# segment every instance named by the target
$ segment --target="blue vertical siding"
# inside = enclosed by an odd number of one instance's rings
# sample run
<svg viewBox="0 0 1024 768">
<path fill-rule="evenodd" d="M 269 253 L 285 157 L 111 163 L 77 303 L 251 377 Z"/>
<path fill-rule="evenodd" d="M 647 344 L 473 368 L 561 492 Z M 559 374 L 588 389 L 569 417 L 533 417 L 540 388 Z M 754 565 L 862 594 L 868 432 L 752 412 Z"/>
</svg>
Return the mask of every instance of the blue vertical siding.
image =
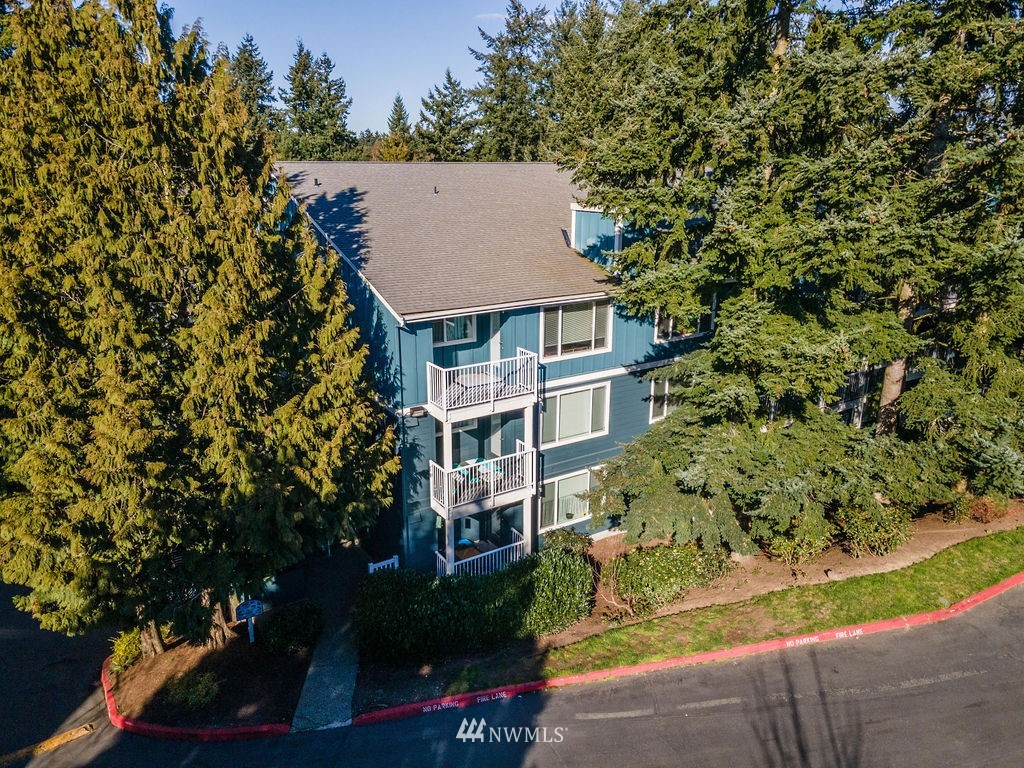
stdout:
<svg viewBox="0 0 1024 768">
<path fill-rule="evenodd" d="M 575 241 L 572 246 L 589 259 L 603 266 L 608 266 L 611 260 L 607 253 L 614 251 L 615 245 L 615 220 L 598 212 L 573 210 Z"/>
<path fill-rule="evenodd" d="M 367 369 L 376 389 L 390 406 L 397 407 L 401 404 L 403 384 L 400 380 L 397 351 L 399 330 L 398 321 L 351 268 L 343 261 L 342 273 L 352 310 L 349 322 L 359 329 L 361 341 L 368 347 Z"/>
<path fill-rule="evenodd" d="M 437 543 L 437 516 L 430 506 L 429 475 L 429 460 L 433 457 L 435 440 L 435 419 L 428 417 L 404 419 L 405 438 L 401 456 L 402 462 L 402 491 L 404 496 L 403 565 L 421 570 L 432 570 L 435 566 L 435 554 Z"/>
<path fill-rule="evenodd" d="M 650 382 L 641 379 L 639 375 L 621 375 L 610 379 L 609 420 L 609 434 L 553 448 L 541 448 L 541 467 L 544 478 L 555 477 L 599 464 L 621 451 L 621 445 L 634 439 L 649 428 L 650 408 Z M 557 390 L 549 386 L 552 391 Z"/>
<path fill-rule="evenodd" d="M 699 340 L 685 340 L 666 344 L 654 342 L 654 323 L 652 317 L 631 317 L 617 308 L 613 311 L 612 344 L 610 351 L 559 360 L 540 358 L 542 369 L 542 380 L 549 384 L 560 378 L 645 363 L 665 361 L 691 350 L 698 345 Z M 517 346 L 534 351 L 540 351 L 541 308 L 536 307 L 503 313 L 502 334 L 502 356 L 513 354 Z"/>
</svg>

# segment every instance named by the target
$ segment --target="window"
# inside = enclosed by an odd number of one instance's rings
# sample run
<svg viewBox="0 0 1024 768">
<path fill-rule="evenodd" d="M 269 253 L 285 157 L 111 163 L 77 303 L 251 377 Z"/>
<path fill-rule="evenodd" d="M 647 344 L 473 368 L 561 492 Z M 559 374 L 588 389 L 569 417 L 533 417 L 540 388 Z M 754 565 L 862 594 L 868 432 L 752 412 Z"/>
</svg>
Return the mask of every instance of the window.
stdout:
<svg viewBox="0 0 1024 768">
<path fill-rule="evenodd" d="M 551 480 L 543 484 L 539 529 L 543 530 L 571 524 L 590 517 L 589 502 L 579 496 L 593 488 L 591 469 L 582 471 Z"/>
<path fill-rule="evenodd" d="M 609 300 L 600 300 L 545 308 L 542 313 L 542 340 L 543 356 L 547 358 L 586 354 L 610 349 L 611 315 L 611 304 Z"/>
<path fill-rule="evenodd" d="M 442 346 L 476 341 L 475 316 L 470 315 L 446 318 L 433 323 L 433 346 Z"/>
<path fill-rule="evenodd" d="M 673 408 L 674 406 L 669 403 L 670 381 L 663 379 L 656 379 L 651 381 L 651 398 L 650 423 L 664 419 Z"/>
<path fill-rule="evenodd" d="M 608 411 L 609 383 L 604 383 L 595 386 L 563 392 L 545 397 L 542 404 L 542 445 L 548 446 L 574 442 L 608 433 Z"/>
<path fill-rule="evenodd" d="M 713 330 L 714 326 L 713 312 L 708 312 L 699 316 L 695 327 L 685 327 L 680 324 L 672 317 L 665 313 L 658 311 L 655 315 L 655 341 L 661 343 L 675 340 L 691 336 L 709 333 Z"/>
</svg>

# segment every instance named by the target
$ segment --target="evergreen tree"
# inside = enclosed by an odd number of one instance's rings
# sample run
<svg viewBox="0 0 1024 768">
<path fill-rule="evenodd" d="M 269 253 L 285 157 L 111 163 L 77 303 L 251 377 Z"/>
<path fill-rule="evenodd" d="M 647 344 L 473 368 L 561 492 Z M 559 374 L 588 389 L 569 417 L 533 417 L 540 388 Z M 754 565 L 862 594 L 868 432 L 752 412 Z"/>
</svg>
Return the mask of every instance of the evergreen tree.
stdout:
<svg viewBox="0 0 1024 768">
<path fill-rule="evenodd" d="M 601 0 L 587 0 L 580 8 L 575 0 L 564 0 L 556 13 L 550 49 L 552 50 L 551 145 L 557 157 L 585 152 L 581 144 L 594 124 L 602 118 L 595 111 L 607 103 L 594 93 L 601 94 L 605 75 L 599 63 L 607 24 L 607 13 Z"/>
<path fill-rule="evenodd" d="M 906 511 L 949 498 L 956 489 L 1002 493 L 1021 484 L 1011 472 L 994 473 L 993 466 L 1018 467 L 1024 440 L 1016 401 L 1022 390 L 1020 304 L 1006 298 L 1019 292 L 1021 263 L 1005 257 L 1020 246 L 1019 173 L 1011 170 L 1020 118 L 1012 84 L 1020 79 L 1020 58 L 998 54 L 1024 45 L 1016 6 L 970 10 L 940 3 L 896 4 L 853 15 L 804 6 L 680 1 L 654 5 L 624 3 L 598 48 L 603 79 L 585 116 L 593 128 L 563 160 L 589 192 L 589 202 L 633 224 L 632 244 L 616 257 L 621 301 L 637 315 L 670 315 L 681 328 L 694 323 L 718 294 L 718 326 L 707 347 L 657 375 L 677 381 L 672 395 L 678 406 L 666 421 L 607 465 L 605 482 L 594 496 L 596 507 L 622 515 L 635 536 L 695 538 L 711 546 L 759 544 L 793 560 L 814 553 L 836 537 L 849 543 L 864 530 L 896 532 Z M 822 407 L 836 401 L 849 373 L 869 363 L 886 364 L 878 437 L 855 432 Z M 908 393 L 905 372 L 913 367 L 923 374 Z M 941 363 L 926 359 L 941 349 Z"/>
<path fill-rule="evenodd" d="M 380 144 L 385 138 L 384 134 L 369 129 L 365 129 L 356 136 L 354 144 L 345 154 L 341 159 L 346 160 L 365 161 L 378 160 L 377 154 Z"/>
<path fill-rule="evenodd" d="M 318 160 L 341 159 L 353 148 L 354 138 L 347 126 L 348 111 L 352 100 L 346 97 L 345 79 L 333 77 L 334 64 L 325 52 L 314 60 L 310 51 L 299 40 L 292 65 L 287 76 L 289 87 L 280 91 L 280 97 L 284 105 L 282 125 L 278 148 L 281 157 L 298 160 Z"/>
<path fill-rule="evenodd" d="M 422 106 L 415 131 L 416 143 L 425 156 L 433 160 L 450 161 L 466 159 L 471 151 L 474 132 L 474 125 L 470 98 L 458 79 L 453 77 L 450 69 L 446 69 L 444 82 L 430 89 L 426 98 L 421 99 Z"/>
<path fill-rule="evenodd" d="M 409 116 L 400 94 L 396 94 L 388 121 L 388 135 L 379 143 L 377 152 L 379 160 L 389 162 L 400 162 L 412 159 L 412 131 L 409 121 Z"/>
<path fill-rule="evenodd" d="M 223 603 L 231 593 L 257 592 L 266 577 L 370 520 L 387 497 L 395 465 L 392 434 L 368 390 L 362 370 L 366 352 L 347 323 L 347 301 L 334 256 L 323 252 L 301 218 L 288 219 L 289 191 L 272 180 L 270 157 L 245 140 L 249 115 L 224 59 L 211 64 L 198 29 L 173 39 L 168 12 L 147 4 L 67 1 L 18 4 L 10 19 L 11 56 L 0 63 L 0 153 L 0 196 L 5 201 L 0 268 L 0 572 L 6 581 L 26 585 L 32 592 L 16 602 L 49 629 L 73 633 L 105 620 L 147 626 L 147 651 L 157 651 L 162 622 L 193 639 L 224 640 Z"/>
<path fill-rule="evenodd" d="M 541 5 L 529 12 L 520 0 L 510 0 L 507 7 L 504 31 L 493 36 L 479 29 L 485 48 L 480 51 L 469 49 L 480 65 L 477 71 L 482 74 L 482 80 L 471 92 L 478 105 L 481 134 L 479 153 L 481 160 L 526 161 L 546 159 L 549 155 L 546 145 L 548 126 L 548 74 L 545 68 L 548 28 L 545 18 L 548 11 Z"/>
<path fill-rule="evenodd" d="M 242 99 L 250 113 L 249 127 L 254 133 L 265 135 L 272 134 L 276 127 L 272 81 L 273 73 L 261 55 L 252 35 L 246 34 L 230 62 L 230 71 L 236 82 Z"/>
</svg>

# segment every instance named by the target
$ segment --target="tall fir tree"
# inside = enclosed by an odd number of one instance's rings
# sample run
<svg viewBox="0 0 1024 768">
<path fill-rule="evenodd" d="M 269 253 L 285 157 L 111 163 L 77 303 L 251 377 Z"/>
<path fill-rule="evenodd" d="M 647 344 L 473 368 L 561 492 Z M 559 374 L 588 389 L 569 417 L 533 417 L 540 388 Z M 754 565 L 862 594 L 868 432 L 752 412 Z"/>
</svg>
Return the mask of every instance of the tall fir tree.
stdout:
<svg viewBox="0 0 1024 768">
<path fill-rule="evenodd" d="M 717 301 L 718 327 L 707 345 L 656 375 L 674 380 L 675 412 L 608 465 L 594 507 L 622 515 L 634 536 L 694 538 L 712 546 L 749 547 L 753 541 L 791 560 L 811 555 L 837 538 L 848 544 L 876 536 L 882 548 L 898 544 L 909 512 L 965 488 L 980 494 L 1024 487 L 1024 432 L 1012 405 L 1022 391 L 1020 306 L 1004 299 L 1019 289 L 1021 264 L 1004 257 L 1020 245 L 1019 175 L 1009 170 L 1019 118 L 1011 84 L 1020 76 L 1020 58 L 995 53 L 1022 50 L 1017 7 L 971 11 L 940 3 L 883 5 L 859 14 L 825 11 L 812 5 L 680 2 L 622 5 L 600 47 L 601 86 L 588 135 L 564 159 L 595 205 L 630 223 L 629 247 L 615 257 L 622 302 L 637 315 L 656 313 L 688 328 Z M 879 412 L 879 436 L 853 431 L 829 411 L 852 372 L 880 363 L 886 368 L 885 384 L 868 405 Z M 1001 332 L 977 334 L 998 311 Z M 911 391 L 905 373 L 918 371 Z"/>
<path fill-rule="evenodd" d="M 276 129 L 276 113 L 274 105 L 273 74 L 262 56 L 252 35 L 246 34 L 230 61 L 230 71 L 238 87 L 242 99 L 250 113 L 250 129 L 256 134 L 272 135 Z"/>
<path fill-rule="evenodd" d="M 528 161 L 548 159 L 548 93 L 550 80 L 547 65 L 546 49 L 549 29 L 546 20 L 547 11 L 542 5 L 530 10 L 519 0 L 510 0 L 506 10 L 505 26 L 501 33 L 493 36 L 479 29 L 484 46 L 482 50 L 469 49 L 478 62 L 482 80 L 471 92 L 478 106 L 480 131 L 479 160 Z"/>
<path fill-rule="evenodd" d="M 591 127 L 603 119 L 595 111 L 609 105 L 600 97 L 603 87 L 604 73 L 600 64 L 600 58 L 608 21 L 608 14 L 601 0 L 588 0 L 581 4 L 574 0 L 564 0 L 555 15 L 550 49 L 553 62 L 552 69 L 550 144 L 557 158 L 585 152 L 584 144 Z"/>
<path fill-rule="evenodd" d="M 387 162 L 401 162 L 411 160 L 413 155 L 412 148 L 412 131 L 409 121 L 409 115 L 400 94 L 396 94 L 388 120 L 388 134 L 380 142 L 377 148 L 377 159 Z"/>
<path fill-rule="evenodd" d="M 280 97 L 284 105 L 277 153 L 285 159 L 306 160 L 320 160 L 343 159 L 355 144 L 355 138 L 346 126 L 351 100 L 346 95 L 345 79 L 333 77 L 334 64 L 325 52 L 314 60 L 311 53 L 299 40 L 292 65 L 286 78 L 290 87 L 280 90 Z"/>
<path fill-rule="evenodd" d="M 415 131 L 416 144 L 428 159 L 440 161 L 453 161 L 467 159 L 472 151 L 475 126 L 470 98 L 460 81 L 453 76 L 450 69 L 446 69 L 443 83 L 430 89 L 426 97 L 421 99 L 421 109 Z"/>
<path fill-rule="evenodd" d="M 197 28 L 174 40 L 167 12 L 148 4 L 68 1 L 21 3 L 10 18 L 11 56 L 0 63 L 0 153 L 0 197 L 5 200 L 0 271 L 0 567 L 4 579 L 32 590 L 16 602 L 49 629 L 72 633 L 104 621 L 147 626 L 146 648 L 159 651 L 162 623 L 193 639 L 225 640 L 222 605 L 231 593 L 255 592 L 266 577 L 370 520 L 387 499 L 394 470 L 393 438 L 362 374 L 366 352 L 347 323 L 348 306 L 335 257 L 323 252 L 301 218 L 289 219 L 289 191 L 273 181 L 270 157 L 249 140 L 249 115 L 224 59 L 211 64 Z"/>
</svg>

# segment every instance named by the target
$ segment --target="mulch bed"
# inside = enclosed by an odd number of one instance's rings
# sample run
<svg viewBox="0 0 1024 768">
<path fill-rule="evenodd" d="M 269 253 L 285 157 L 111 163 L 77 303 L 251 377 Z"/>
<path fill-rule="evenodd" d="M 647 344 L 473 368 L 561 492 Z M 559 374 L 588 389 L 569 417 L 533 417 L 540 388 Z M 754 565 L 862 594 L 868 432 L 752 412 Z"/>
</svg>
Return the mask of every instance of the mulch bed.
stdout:
<svg viewBox="0 0 1024 768">
<path fill-rule="evenodd" d="M 218 649 L 178 644 L 156 657 L 137 662 L 124 672 L 114 676 L 113 692 L 121 715 L 146 722 L 185 727 L 214 728 L 291 722 L 311 659 L 311 649 L 290 657 L 272 653 L 258 639 L 255 645 L 249 645 L 244 622 L 233 626 L 234 635 L 224 648 Z M 193 669 L 202 672 L 213 672 L 221 683 L 219 693 L 211 704 L 196 713 L 166 701 L 165 686 L 170 680 Z"/>
</svg>

